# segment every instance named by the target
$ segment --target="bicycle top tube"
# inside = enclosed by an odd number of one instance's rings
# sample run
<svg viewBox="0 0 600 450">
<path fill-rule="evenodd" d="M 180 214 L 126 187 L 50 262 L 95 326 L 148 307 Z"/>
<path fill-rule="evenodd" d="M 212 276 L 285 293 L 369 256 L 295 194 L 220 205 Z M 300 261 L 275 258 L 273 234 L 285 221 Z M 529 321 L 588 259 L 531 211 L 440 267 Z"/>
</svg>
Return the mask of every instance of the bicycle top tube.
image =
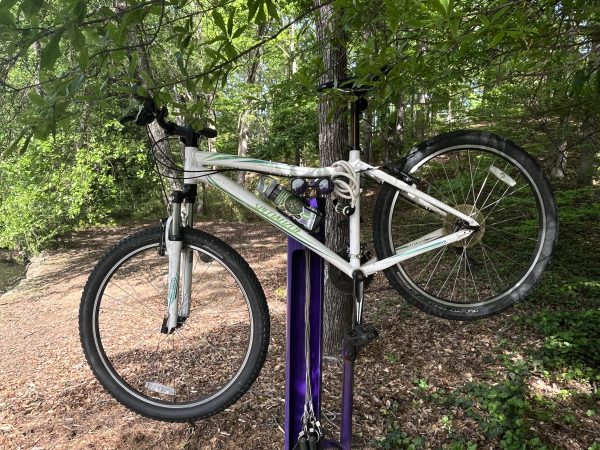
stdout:
<svg viewBox="0 0 600 450">
<path fill-rule="evenodd" d="M 288 177 L 302 177 L 309 178 L 328 177 L 336 173 L 336 169 L 332 167 L 304 167 L 246 157 L 215 152 L 206 152 L 198 150 L 196 147 L 185 147 L 185 171 L 193 176 L 194 172 L 199 172 L 206 166 L 211 166 L 222 167 Z"/>
</svg>

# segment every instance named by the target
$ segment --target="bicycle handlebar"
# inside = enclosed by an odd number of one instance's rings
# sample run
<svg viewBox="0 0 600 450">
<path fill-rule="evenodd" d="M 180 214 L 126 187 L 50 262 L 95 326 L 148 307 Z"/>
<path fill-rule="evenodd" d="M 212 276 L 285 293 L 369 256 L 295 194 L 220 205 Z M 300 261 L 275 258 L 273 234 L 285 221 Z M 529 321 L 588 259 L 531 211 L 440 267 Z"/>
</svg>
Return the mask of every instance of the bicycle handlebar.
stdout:
<svg viewBox="0 0 600 450">
<path fill-rule="evenodd" d="M 121 119 L 121 124 L 133 120 L 137 126 L 146 126 L 156 120 L 157 124 L 164 130 L 167 135 L 180 137 L 186 146 L 197 146 L 197 142 L 200 137 L 213 138 L 217 137 L 217 130 L 206 127 L 199 131 L 195 131 L 191 125 L 181 126 L 174 122 L 165 120 L 168 114 L 168 110 L 166 106 L 157 109 L 154 99 L 150 96 L 141 96 L 137 94 L 138 90 L 138 86 L 132 86 L 133 96 L 143 103 L 135 115 L 129 115 Z"/>
</svg>

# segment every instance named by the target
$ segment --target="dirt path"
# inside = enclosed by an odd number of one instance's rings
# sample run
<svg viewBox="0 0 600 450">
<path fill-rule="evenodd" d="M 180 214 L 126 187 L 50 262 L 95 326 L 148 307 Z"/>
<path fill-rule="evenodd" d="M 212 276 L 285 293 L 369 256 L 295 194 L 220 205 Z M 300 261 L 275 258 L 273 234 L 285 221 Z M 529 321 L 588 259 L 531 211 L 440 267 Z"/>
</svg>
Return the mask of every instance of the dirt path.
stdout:
<svg viewBox="0 0 600 450">
<path fill-rule="evenodd" d="M 255 441 L 253 436 L 260 435 L 262 443 L 253 448 L 279 448 L 282 436 L 283 398 L 283 372 L 281 344 L 272 344 L 266 370 L 272 375 L 267 382 L 259 382 L 232 410 L 194 426 L 186 424 L 166 424 L 144 419 L 122 407 L 103 391 L 88 369 L 79 342 L 77 323 L 81 291 L 94 264 L 104 252 L 120 238 L 130 233 L 131 229 L 118 228 L 93 230 L 75 235 L 73 249 L 47 252 L 33 259 L 26 278 L 18 287 L 0 298 L 0 449 L 25 448 L 49 449 L 68 448 L 183 448 L 187 444 L 197 448 L 238 448 L 239 442 Z M 282 235 L 274 234 L 259 224 L 224 224 L 209 223 L 201 226 L 208 231 L 216 231 L 245 257 L 259 276 L 265 290 L 273 319 L 273 339 L 280 343 L 285 334 L 281 315 L 285 313 L 285 240 Z M 255 420 L 257 408 L 261 410 L 261 422 Z"/>
<path fill-rule="evenodd" d="M 195 424 L 168 424 L 145 419 L 127 410 L 111 398 L 94 379 L 86 363 L 79 342 L 77 325 L 80 294 L 95 261 L 118 239 L 132 232 L 131 228 L 98 229 L 77 234 L 70 249 L 44 253 L 32 261 L 27 277 L 16 289 L 0 297 L 0 449 L 262 449 L 282 449 L 283 438 L 284 394 L 286 250 L 284 236 L 261 224 L 204 223 L 201 228 L 217 234 L 237 249 L 253 268 L 263 286 L 271 313 L 272 330 L 268 359 L 256 383 L 240 401 L 221 414 Z M 376 277 L 367 294 L 366 319 L 379 329 L 381 337 L 362 352 L 356 366 L 353 449 L 373 449 L 384 436 L 390 439 L 382 448 L 463 449 L 473 442 L 478 450 L 499 448 L 498 443 L 470 414 L 455 392 L 478 399 L 513 393 L 513 386 L 524 391 L 536 410 L 520 411 L 514 420 L 524 420 L 524 429 L 543 438 L 546 448 L 585 450 L 600 439 L 600 414 L 590 395 L 590 386 L 580 383 L 550 380 L 538 372 L 519 380 L 502 360 L 516 363 L 540 343 L 511 317 L 527 313 L 527 309 L 516 310 L 484 321 L 461 323 L 433 318 L 403 304 L 382 277 Z M 340 364 L 335 359 L 324 367 L 322 422 L 333 438 L 339 433 Z M 487 417 L 481 400 L 477 400 L 470 409 Z"/>
</svg>

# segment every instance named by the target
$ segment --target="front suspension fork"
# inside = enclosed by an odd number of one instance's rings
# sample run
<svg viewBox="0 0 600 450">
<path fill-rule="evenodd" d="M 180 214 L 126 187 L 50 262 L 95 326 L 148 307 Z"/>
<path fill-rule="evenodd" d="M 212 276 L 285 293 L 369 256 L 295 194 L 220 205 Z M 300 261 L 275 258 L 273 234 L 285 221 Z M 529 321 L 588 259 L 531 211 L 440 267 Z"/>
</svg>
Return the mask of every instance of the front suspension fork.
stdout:
<svg viewBox="0 0 600 450">
<path fill-rule="evenodd" d="M 185 199 L 186 204 L 185 227 L 193 228 L 193 212 L 197 188 L 196 184 L 184 184 L 184 191 L 173 191 L 172 198 L 171 216 L 168 220 L 164 231 L 166 248 L 169 260 L 168 288 L 166 302 L 166 312 L 161 332 L 168 334 L 172 333 L 175 329 L 183 324 L 190 314 L 190 304 L 193 260 L 193 251 L 187 247 L 183 249 L 183 231 L 181 211 L 182 203 Z M 179 294 L 181 290 L 181 301 L 179 302 Z M 180 272 L 182 285 L 180 290 Z"/>
</svg>

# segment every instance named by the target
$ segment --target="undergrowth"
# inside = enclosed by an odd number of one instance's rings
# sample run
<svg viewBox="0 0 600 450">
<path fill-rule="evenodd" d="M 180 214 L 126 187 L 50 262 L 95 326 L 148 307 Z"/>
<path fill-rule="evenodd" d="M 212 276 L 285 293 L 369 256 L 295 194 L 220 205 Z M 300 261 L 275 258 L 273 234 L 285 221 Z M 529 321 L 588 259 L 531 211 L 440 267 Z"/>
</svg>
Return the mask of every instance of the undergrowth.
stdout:
<svg viewBox="0 0 600 450">
<path fill-rule="evenodd" d="M 600 415 L 598 386 L 600 382 L 600 267 L 597 250 L 600 246 L 600 190 L 595 188 L 556 192 L 560 221 L 560 236 L 554 259 L 541 284 L 525 303 L 518 307 L 513 318 L 516 333 L 535 337 L 529 342 L 499 342 L 496 351 L 497 360 L 490 364 L 489 379 L 470 381 L 452 391 L 440 386 L 432 389 L 424 378 L 415 383 L 415 393 L 427 404 L 441 408 L 440 421 L 446 431 L 444 449 L 467 450 L 491 447 L 510 450 L 562 448 L 551 438 L 549 430 L 557 427 L 584 428 L 585 418 L 594 418 Z M 383 449 L 419 449 L 430 448 L 426 436 L 409 434 L 391 413 L 386 423 L 386 434 L 373 444 Z M 476 424 L 478 434 L 486 438 L 478 442 L 470 440 L 451 425 L 458 416 Z M 540 380 L 551 386 L 563 386 L 552 396 L 531 388 L 533 380 Z M 576 436 L 587 450 L 600 450 L 600 444 L 584 435 Z M 568 381 L 586 389 L 568 388 Z M 392 404 L 392 411 L 400 406 Z"/>
</svg>

